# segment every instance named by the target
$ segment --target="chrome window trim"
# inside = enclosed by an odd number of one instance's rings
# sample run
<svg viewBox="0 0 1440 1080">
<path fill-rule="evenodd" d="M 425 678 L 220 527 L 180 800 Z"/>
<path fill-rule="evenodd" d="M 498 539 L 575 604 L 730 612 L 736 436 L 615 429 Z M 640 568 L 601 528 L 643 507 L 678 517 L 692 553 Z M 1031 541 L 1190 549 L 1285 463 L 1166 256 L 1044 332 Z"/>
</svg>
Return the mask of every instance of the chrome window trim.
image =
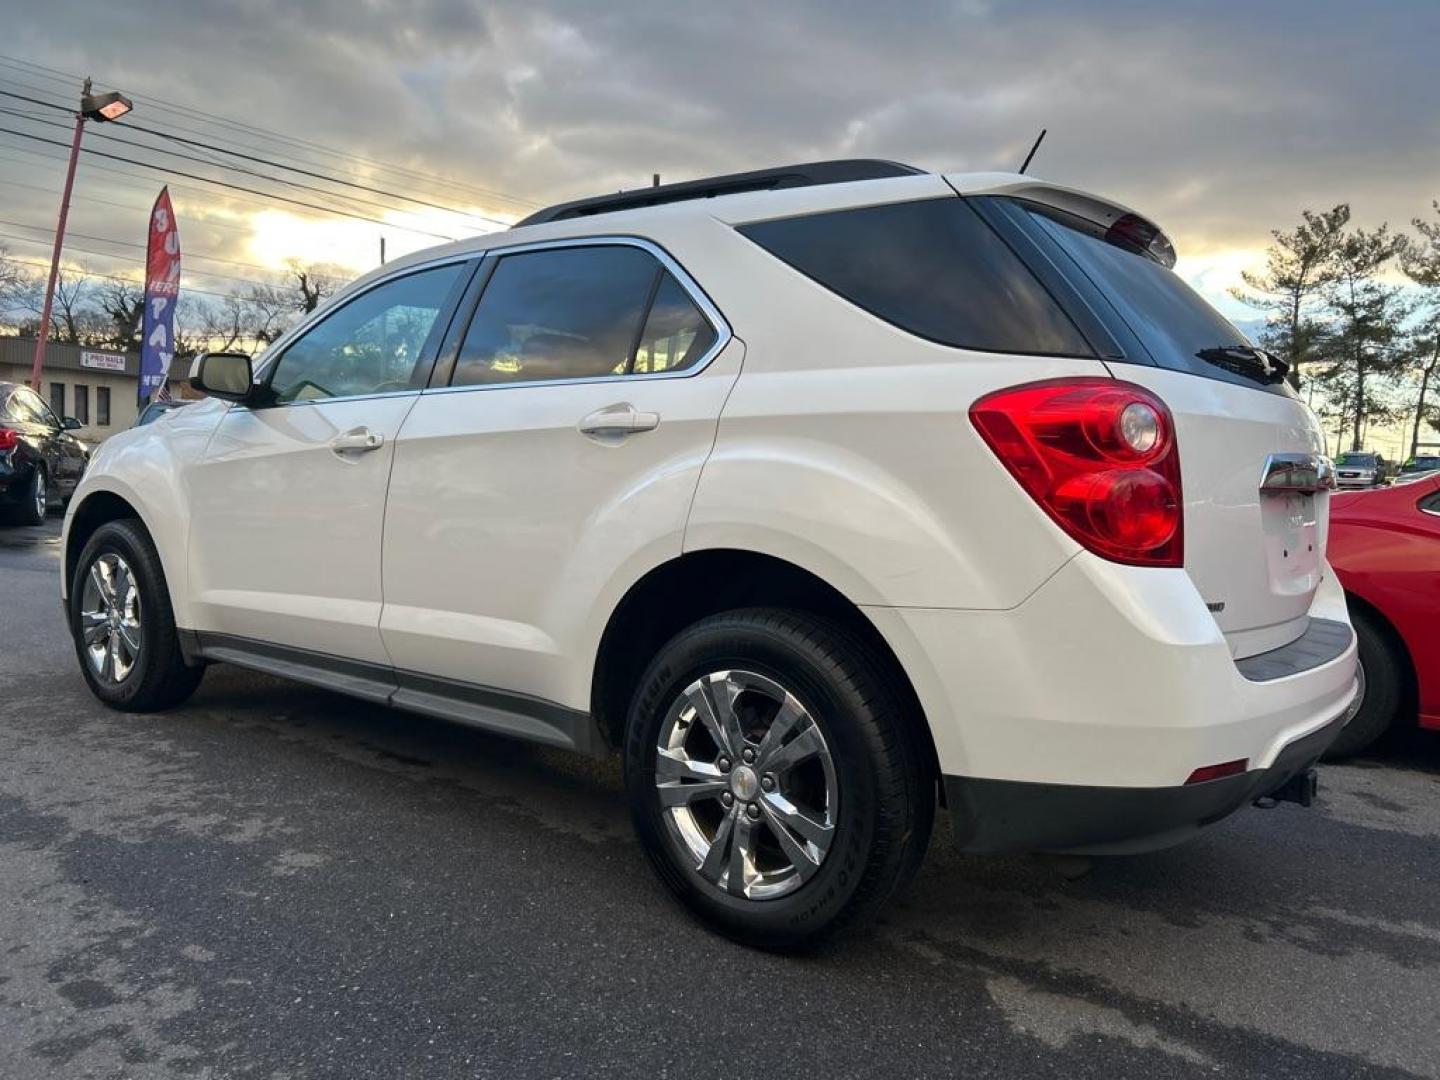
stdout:
<svg viewBox="0 0 1440 1080">
<path fill-rule="evenodd" d="M 427 387 L 421 393 L 426 395 L 601 383 L 625 383 L 643 380 L 690 378 L 701 374 L 735 337 L 727 320 L 685 268 L 657 243 L 642 237 L 622 234 L 598 234 L 589 236 L 527 242 L 484 249 L 482 253 L 485 260 L 535 251 L 579 247 L 630 246 L 646 251 L 668 271 L 698 308 L 716 334 L 716 341 L 695 363 L 685 368 L 672 371 L 489 383 Z M 476 306 L 483 302 L 483 291 Z"/>
</svg>

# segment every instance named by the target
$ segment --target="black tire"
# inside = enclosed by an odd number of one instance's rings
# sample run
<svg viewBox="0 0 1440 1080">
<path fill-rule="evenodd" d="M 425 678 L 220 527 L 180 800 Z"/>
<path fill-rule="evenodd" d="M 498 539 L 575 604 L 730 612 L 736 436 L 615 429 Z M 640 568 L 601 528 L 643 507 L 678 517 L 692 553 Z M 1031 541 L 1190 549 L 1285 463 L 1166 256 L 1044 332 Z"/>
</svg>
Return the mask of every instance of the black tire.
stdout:
<svg viewBox="0 0 1440 1080">
<path fill-rule="evenodd" d="M 44 524 L 48 511 L 48 479 L 43 466 L 37 463 L 32 470 L 31 478 L 20 501 L 14 509 L 15 519 L 19 524 L 32 526 Z"/>
<path fill-rule="evenodd" d="M 1367 615 L 1352 611 L 1352 622 L 1356 631 L 1360 664 L 1363 675 L 1362 700 L 1359 710 L 1346 725 L 1324 755 L 1326 760 L 1333 761 L 1351 757 L 1370 747 L 1390 729 L 1398 717 L 1404 697 L 1404 660 L 1395 652 L 1399 645 Z"/>
<path fill-rule="evenodd" d="M 907 715 L 907 696 L 897 689 L 861 642 L 837 625 L 804 613 L 748 608 L 706 618 L 676 635 L 661 649 L 639 682 L 628 717 L 624 750 L 625 774 L 633 820 L 643 848 L 662 881 L 691 912 L 728 937 L 756 947 L 789 950 L 811 946 L 876 912 L 909 881 L 922 860 L 933 825 L 936 793 L 931 754 L 919 731 L 920 717 Z M 838 796 L 830 847 L 811 876 L 785 895 L 762 899 L 734 896 L 700 874 L 693 858 L 687 860 L 668 830 L 656 785 L 657 740 L 685 688 L 708 673 L 729 670 L 750 671 L 780 684 L 802 703 L 828 745 Z"/>
<path fill-rule="evenodd" d="M 180 647 L 168 590 L 158 554 L 145 528 L 133 518 L 104 523 L 92 536 L 80 554 L 70 589 L 68 611 L 77 658 L 92 693 L 106 705 L 124 712 L 157 711 L 178 705 L 191 696 L 203 677 L 204 666 L 187 667 Z M 85 583 L 92 567 L 106 554 L 118 555 L 127 565 L 138 587 L 141 616 L 139 630 L 140 650 L 127 674 L 117 682 L 101 677 L 93 667 L 81 633 L 81 613 Z"/>
</svg>

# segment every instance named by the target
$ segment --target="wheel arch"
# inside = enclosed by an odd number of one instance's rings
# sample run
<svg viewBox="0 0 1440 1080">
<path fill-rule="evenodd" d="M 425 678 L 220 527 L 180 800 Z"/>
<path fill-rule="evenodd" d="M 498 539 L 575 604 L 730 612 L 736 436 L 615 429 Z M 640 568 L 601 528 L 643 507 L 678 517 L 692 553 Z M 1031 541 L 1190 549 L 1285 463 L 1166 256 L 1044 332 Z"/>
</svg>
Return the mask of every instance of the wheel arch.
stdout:
<svg viewBox="0 0 1440 1080">
<path fill-rule="evenodd" d="M 88 541 L 100 527 L 112 521 L 130 519 L 138 521 L 154 541 L 154 535 L 138 508 L 126 497 L 112 490 L 99 489 L 88 492 L 68 514 L 65 532 L 63 563 L 62 596 L 68 599 L 70 587 L 74 577 L 80 555 Z"/>
<path fill-rule="evenodd" d="M 707 549 L 685 553 L 652 568 L 630 587 L 612 611 L 600 639 L 592 670 L 591 713 L 602 735 L 613 748 L 621 744 L 630 701 L 641 674 L 660 647 L 683 628 L 707 616 L 744 607 L 775 607 L 812 614 L 832 621 L 856 637 L 877 659 L 900 694 L 936 777 L 940 773 L 934 740 L 920 697 L 894 649 L 860 606 L 818 575 L 777 557 L 739 549 Z"/>
</svg>

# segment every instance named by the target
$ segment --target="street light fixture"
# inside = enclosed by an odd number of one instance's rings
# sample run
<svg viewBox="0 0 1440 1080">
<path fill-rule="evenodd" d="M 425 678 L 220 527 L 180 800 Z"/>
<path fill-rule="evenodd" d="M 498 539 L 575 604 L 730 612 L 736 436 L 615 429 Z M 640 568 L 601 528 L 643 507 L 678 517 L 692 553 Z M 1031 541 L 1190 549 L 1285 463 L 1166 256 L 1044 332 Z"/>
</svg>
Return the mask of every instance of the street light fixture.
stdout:
<svg viewBox="0 0 1440 1080">
<path fill-rule="evenodd" d="M 89 93 L 88 88 L 82 97 L 81 113 L 87 118 L 100 122 L 115 121 L 133 109 L 133 103 L 117 91 L 94 94 Z M 87 89 L 90 84 L 88 79 L 86 83 Z"/>
<path fill-rule="evenodd" d="M 43 362 L 48 339 L 55 291 L 57 283 L 68 211 L 84 126 L 87 119 L 102 122 L 115 121 L 130 112 L 134 106 L 130 100 L 117 91 L 92 93 L 92 81 L 87 77 L 83 85 L 79 110 L 75 115 L 75 124 L 52 253 L 52 260 L 37 338 L 32 369 L 31 386 L 38 394 L 41 390 Z"/>
</svg>

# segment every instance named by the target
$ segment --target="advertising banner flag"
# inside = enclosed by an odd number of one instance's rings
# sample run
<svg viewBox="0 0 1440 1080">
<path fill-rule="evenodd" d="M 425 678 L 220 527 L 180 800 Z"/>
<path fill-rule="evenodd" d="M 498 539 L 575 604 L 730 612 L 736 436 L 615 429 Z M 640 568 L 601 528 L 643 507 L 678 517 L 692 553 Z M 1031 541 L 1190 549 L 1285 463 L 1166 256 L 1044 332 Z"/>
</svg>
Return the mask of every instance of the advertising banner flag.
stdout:
<svg viewBox="0 0 1440 1080">
<path fill-rule="evenodd" d="M 165 386 L 174 353 L 174 319 L 179 290 L 181 263 L 179 236 L 167 188 L 162 188 L 149 219 L 138 398 L 142 406 Z"/>
</svg>

